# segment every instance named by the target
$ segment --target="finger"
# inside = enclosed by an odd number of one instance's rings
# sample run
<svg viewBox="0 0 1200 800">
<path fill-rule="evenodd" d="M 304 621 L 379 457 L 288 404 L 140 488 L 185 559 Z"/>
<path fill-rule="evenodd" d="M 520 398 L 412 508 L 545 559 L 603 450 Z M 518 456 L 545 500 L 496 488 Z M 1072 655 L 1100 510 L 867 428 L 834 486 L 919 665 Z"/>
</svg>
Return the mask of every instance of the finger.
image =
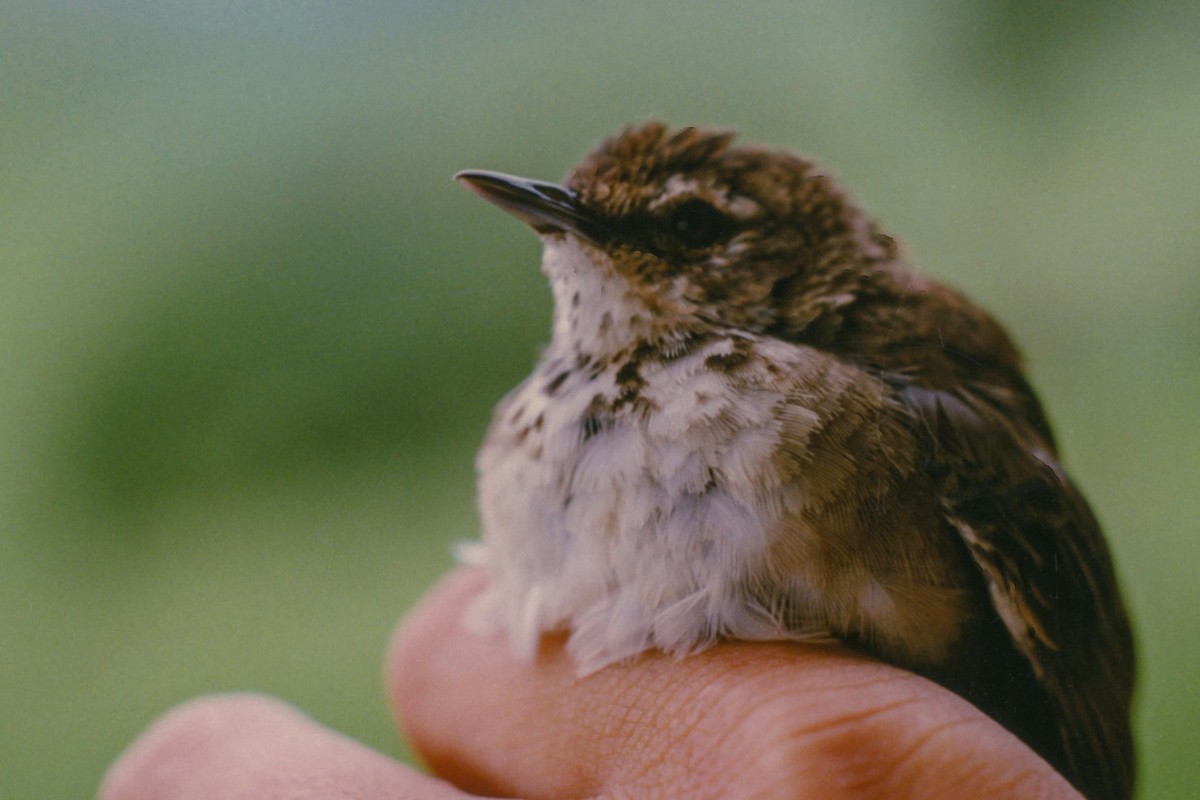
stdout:
<svg viewBox="0 0 1200 800">
<path fill-rule="evenodd" d="M 389 690 L 397 716 L 435 772 L 473 792 L 525 796 L 676 796 L 903 797 L 1078 798 L 1065 781 L 1022 743 L 960 698 L 921 678 L 835 647 L 740 643 L 723 645 L 681 660 L 652 654 L 578 680 L 559 639 L 546 642 L 534 665 L 513 661 L 504 642 L 464 633 L 459 623 L 464 608 L 483 583 L 479 572 L 463 570 L 451 575 L 416 609 L 395 637 L 389 660 Z"/>
<path fill-rule="evenodd" d="M 366 747 L 322 727 L 278 701 L 251 695 L 226 695 L 192 701 L 167 714 L 130 747 L 110 769 L 99 792 L 99 800 L 273 800 L 277 798 L 319 797 L 328 800 L 395 797 L 461 800 L 467 796 L 442 781 L 418 773 Z"/>
</svg>

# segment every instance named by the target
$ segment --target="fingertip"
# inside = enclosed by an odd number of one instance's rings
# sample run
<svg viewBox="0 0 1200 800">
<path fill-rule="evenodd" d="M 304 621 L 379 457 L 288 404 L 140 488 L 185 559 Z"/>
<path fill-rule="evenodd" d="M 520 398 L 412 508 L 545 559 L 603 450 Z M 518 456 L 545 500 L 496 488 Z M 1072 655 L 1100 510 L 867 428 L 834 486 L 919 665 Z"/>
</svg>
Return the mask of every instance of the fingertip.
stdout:
<svg viewBox="0 0 1200 800">
<path fill-rule="evenodd" d="M 389 679 L 415 659 L 425 655 L 450 632 L 461 629 L 461 617 L 466 605 L 486 584 L 486 574 L 479 568 L 464 567 L 451 571 L 438 582 L 403 619 L 395 630 L 389 644 L 385 661 L 385 670 Z"/>
<path fill-rule="evenodd" d="M 168 711 L 121 754 L 104 776 L 98 796 L 101 800 L 130 800 L 141 798 L 174 796 L 177 788 L 193 781 L 200 766 L 209 762 L 232 743 L 244 739 L 263 727 L 287 727 L 308 719 L 286 703 L 264 696 L 250 693 L 236 693 L 201 697 L 190 700 Z"/>
<path fill-rule="evenodd" d="M 461 637 L 477 639 L 462 628 L 461 621 L 465 607 L 486 583 L 486 576 L 482 570 L 474 568 L 462 568 L 453 571 L 441 579 L 404 618 L 396 628 L 388 645 L 384 662 L 384 676 L 386 691 L 395 720 L 402 729 L 406 707 L 412 699 L 424 697 L 432 673 L 437 671 L 437 662 L 458 644 L 471 645 L 471 640 L 463 641 Z"/>
<path fill-rule="evenodd" d="M 481 765 L 493 757 L 504 758 L 504 751 L 495 744 L 518 737 L 525 743 L 538 735 L 535 727 L 523 723 L 553 693 L 552 686 L 574 677 L 568 671 L 560 681 L 553 678 L 552 658 L 533 664 L 514 660 L 503 637 L 483 637 L 467 629 L 462 620 L 466 608 L 486 583 L 486 574 L 478 568 L 461 568 L 448 574 L 412 609 L 393 634 L 384 665 L 386 689 L 395 723 L 433 771 L 467 790 L 491 794 L 511 793 L 496 771 Z"/>
<path fill-rule="evenodd" d="M 322 726 L 282 702 L 257 695 L 241 694 L 204 697 L 181 705 L 159 720 L 117 760 L 104 778 L 98 795 L 100 800 L 282 800 L 286 798 L 311 797 L 338 800 L 367 797 L 415 797 L 459 800 L 467 795 L 442 781 L 417 773 L 402 764 Z"/>
</svg>

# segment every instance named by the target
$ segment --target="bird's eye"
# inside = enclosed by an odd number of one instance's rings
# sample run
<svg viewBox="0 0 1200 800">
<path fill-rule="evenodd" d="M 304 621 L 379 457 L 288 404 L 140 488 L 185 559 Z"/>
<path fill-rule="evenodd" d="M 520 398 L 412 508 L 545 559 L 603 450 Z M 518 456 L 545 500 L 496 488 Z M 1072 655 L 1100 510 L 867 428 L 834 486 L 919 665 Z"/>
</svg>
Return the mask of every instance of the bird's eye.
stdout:
<svg viewBox="0 0 1200 800">
<path fill-rule="evenodd" d="M 666 219 L 666 231 L 670 237 L 688 249 L 697 249 L 707 247 L 726 237 L 732 231 L 733 225 L 730 218 L 706 201 L 693 198 L 675 206 L 669 213 Z"/>
</svg>

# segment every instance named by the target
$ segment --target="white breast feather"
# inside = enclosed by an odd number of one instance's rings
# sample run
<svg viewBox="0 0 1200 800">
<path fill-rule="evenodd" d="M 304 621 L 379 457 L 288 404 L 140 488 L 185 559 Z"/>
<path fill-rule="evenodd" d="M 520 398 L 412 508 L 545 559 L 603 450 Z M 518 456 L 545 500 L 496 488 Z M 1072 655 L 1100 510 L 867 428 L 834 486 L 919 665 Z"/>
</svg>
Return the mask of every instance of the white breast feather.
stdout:
<svg viewBox="0 0 1200 800">
<path fill-rule="evenodd" d="M 545 378 L 533 378 L 507 398 L 479 458 L 484 543 L 466 555 L 491 570 L 492 582 L 472 608 L 469 619 L 476 630 L 506 632 L 519 655 L 532 658 L 541 632 L 570 629 L 569 648 L 583 674 L 653 647 L 680 655 L 707 645 L 719 634 L 745 639 L 799 638 L 803 633 L 785 631 L 743 595 L 743 578 L 755 573 L 769 545 L 767 531 L 786 500 L 799 505 L 799 487 L 783 492 L 771 483 L 769 464 L 778 438 L 780 394 L 761 389 L 734 397 L 723 375 L 705 367 L 706 358 L 730 353 L 731 342 L 718 342 L 669 362 L 643 365 L 643 396 L 656 413 L 618 413 L 613 423 L 583 442 L 582 423 L 599 385 L 616 391 L 612 371 L 588 385 L 582 373 L 565 381 L 550 403 L 545 400 Z M 522 446 L 513 446 L 514 427 L 505 420 L 518 407 L 524 424 L 542 414 L 541 430 L 527 434 Z M 710 485 L 714 469 L 721 473 L 720 487 Z"/>
</svg>

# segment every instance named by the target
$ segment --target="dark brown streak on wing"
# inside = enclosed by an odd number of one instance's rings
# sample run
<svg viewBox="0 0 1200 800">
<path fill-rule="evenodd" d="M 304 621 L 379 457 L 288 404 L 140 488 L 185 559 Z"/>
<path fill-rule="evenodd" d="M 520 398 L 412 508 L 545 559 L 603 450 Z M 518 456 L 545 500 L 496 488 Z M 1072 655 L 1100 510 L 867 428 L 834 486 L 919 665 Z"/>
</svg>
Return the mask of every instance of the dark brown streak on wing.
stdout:
<svg viewBox="0 0 1200 800">
<path fill-rule="evenodd" d="M 995 319 L 955 292 L 894 262 L 879 268 L 827 348 L 891 383 L 897 399 L 910 409 L 914 434 L 923 447 L 923 465 L 932 478 L 946 528 L 961 537 L 985 582 L 997 615 L 994 638 L 1011 637 L 1012 643 L 989 643 L 982 629 L 973 646 L 985 668 L 972 693 L 982 709 L 1011 727 L 1073 781 L 1092 800 L 1127 800 L 1132 790 L 1134 759 L 1129 717 L 1134 671 L 1132 638 L 1106 544 L 1090 508 L 1058 464 L 1052 435 L 1041 405 L 1023 375 L 1019 354 Z"/>
<path fill-rule="evenodd" d="M 1128 799 L 1132 790 L 1134 757 L 1129 718 L 1134 669 L 1132 638 L 1107 548 L 1091 510 L 1034 430 L 998 410 L 983 391 L 930 389 L 902 379 L 897 396 L 912 409 L 928 448 L 928 457 L 945 518 L 962 537 L 987 582 L 995 608 L 1056 709 L 1064 760 L 1056 765 L 1091 799 Z"/>
</svg>

